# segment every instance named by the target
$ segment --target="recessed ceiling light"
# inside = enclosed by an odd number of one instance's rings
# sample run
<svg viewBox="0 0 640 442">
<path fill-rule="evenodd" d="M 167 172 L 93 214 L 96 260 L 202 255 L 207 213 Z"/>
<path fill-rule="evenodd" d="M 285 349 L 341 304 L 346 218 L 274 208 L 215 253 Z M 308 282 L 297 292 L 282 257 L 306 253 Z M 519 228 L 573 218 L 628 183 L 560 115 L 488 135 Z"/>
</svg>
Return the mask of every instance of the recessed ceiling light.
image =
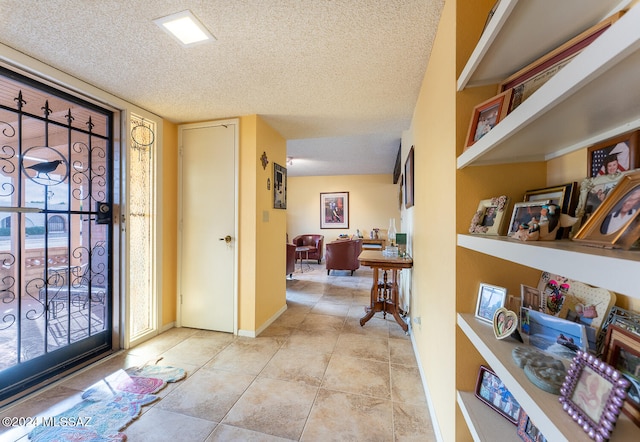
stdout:
<svg viewBox="0 0 640 442">
<path fill-rule="evenodd" d="M 153 20 L 158 26 L 174 38 L 180 42 L 183 46 L 187 47 L 215 40 L 215 38 L 196 18 L 188 9 L 181 12 Z"/>
</svg>

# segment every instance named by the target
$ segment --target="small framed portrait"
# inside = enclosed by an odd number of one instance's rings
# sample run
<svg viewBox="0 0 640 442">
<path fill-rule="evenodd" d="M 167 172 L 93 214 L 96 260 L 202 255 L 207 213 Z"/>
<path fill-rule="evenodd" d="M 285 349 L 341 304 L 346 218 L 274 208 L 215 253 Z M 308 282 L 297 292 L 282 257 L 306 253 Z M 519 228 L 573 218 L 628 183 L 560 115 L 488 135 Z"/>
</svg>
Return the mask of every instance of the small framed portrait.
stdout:
<svg viewBox="0 0 640 442">
<path fill-rule="evenodd" d="M 349 192 L 335 192 L 331 193 L 320 193 L 320 229 L 349 229 Z"/>
<path fill-rule="evenodd" d="M 472 220 L 469 230 L 470 233 L 474 234 L 499 235 L 503 226 L 509 199 L 504 195 L 501 196 L 480 201 L 478 208 Z"/>
<path fill-rule="evenodd" d="M 608 440 L 614 427 L 624 403 L 630 383 L 619 371 L 591 354 L 579 351 L 573 360 L 562 387 L 559 400 L 563 404 L 563 408 L 581 428 L 595 439 Z"/>
<path fill-rule="evenodd" d="M 521 409 L 519 404 L 495 373 L 485 366 L 481 366 L 477 378 L 475 396 L 516 426 Z"/>
<path fill-rule="evenodd" d="M 480 283 L 478 294 L 475 317 L 486 322 L 493 324 L 494 313 L 500 308 L 505 306 L 505 304 L 507 293 L 507 289 L 502 287 L 495 286 L 483 283 Z"/>
<path fill-rule="evenodd" d="M 638 154 L 640 135 L 640 131 L 634 131 L 603 141 L 592 146 L 587 149 L 588 153 L 587 159 L 588 169 L 588 177 L 595 177 L 603 175 L 612 175 L 621 172 L 625 172 L 640 167 L 640 158 Z"/>
<path fill-rule="evenodd" d="M 622 172 L 610 175 L 601 175 L 591 178 L 587 178 L 581 182 L 579 197 L 575 212 L 575 215 L 579 220 L 572 229 L 574 236 L 581 226 L 592 215 L 621 180 L 623 176 Z"/>
<path fill-rule="evenodd" d="M 604 361 L 620 371 L 623 376 L 630 382 L 630 387 L 627 393 L 627 399 L 624 404 L 622 411 L 638 426 L 640 426 L 640 335 L 632 332 L 618 325 L 613 324 L 608 327 L 603 355 Z"/>
<path fill-rule="evenodd" d="M 471 120 L 466 139 L 465 150 L 471 146 L 485 135 L 507 115 L 508 107 L 510 102 L 512 90 L 510 89 L 476 106 L 473 110 Z"/>
<path fill-rule="evenodd" d="M 520 232 L 535 229 L 535 227 L 539 222 L 543 206 L 548 205 L 550 200 L 538 200 L 536 201 L 532 201 L 515 203 L 508 230 L 507 235 L 511 237 L 517 236 Z"/>
<path fill-rule="evenodd" d="M 609 248 L 621 248 L 628 251 L 640 237 L 640 180 L 640 170 L 623 174 L 622 178 L 616 186 L 593 214 L 587 220 L 572 239 Z"/>
<path fill-rule="evenodd" d="M 546 442 L 546 439 L 539 430 L 533 423 L 525 411 L 521 409 L 518 421 L 517 435 L 524 441 L 527 442 Z"/>
<path fill-rule="evenodd" d="M 274 164 L 274 176 L 273 180 L 274 186 L 274 208 L 279 209 L 286 209 L 287 173 L 287 169 L 275 163 Z"/>
<path fill-rule="evenodd" d="M 578 200 L 578 188 L 577 181 L 565 184 L 543 188 L 528 190 L 524 193 L 524 202 L 542 201 L 547 201 L 551 204 L 557 205 L 560 209 L 561 213 L 566 214 L 570 216 L 574 216 Z M 559 239 L 568 237 L 570 229 L 560 227 L 555 238 Z"/>
</svg>

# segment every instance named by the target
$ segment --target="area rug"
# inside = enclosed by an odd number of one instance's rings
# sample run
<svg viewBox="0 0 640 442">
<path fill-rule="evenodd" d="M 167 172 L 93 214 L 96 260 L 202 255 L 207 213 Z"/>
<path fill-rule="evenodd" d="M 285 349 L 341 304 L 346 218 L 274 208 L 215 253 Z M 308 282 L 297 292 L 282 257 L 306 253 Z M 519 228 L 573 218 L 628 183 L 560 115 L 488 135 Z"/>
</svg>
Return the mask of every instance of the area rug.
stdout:
<svg viewBox="0 0 640 442">
<path fill-rule="evenodd" d="M 166 366 L 146 365 L 142 367 L 133 367 L 126 370 L 120 370 L 96 383 L 83 393 L 83 400 L 68 410 L 56 416 L 45 425 L 36 426 L 29 434 L 29 440 L 36 442 L 103 442 L 125 441 L 126 435 L 119 432 L 140 415 L 142 407 L 158 400 L 159 396 L 154 394 L 166 386 L 167 382 L 176 382 L 186 377 L 186 372 L 182 369 Z"/>
</svg>

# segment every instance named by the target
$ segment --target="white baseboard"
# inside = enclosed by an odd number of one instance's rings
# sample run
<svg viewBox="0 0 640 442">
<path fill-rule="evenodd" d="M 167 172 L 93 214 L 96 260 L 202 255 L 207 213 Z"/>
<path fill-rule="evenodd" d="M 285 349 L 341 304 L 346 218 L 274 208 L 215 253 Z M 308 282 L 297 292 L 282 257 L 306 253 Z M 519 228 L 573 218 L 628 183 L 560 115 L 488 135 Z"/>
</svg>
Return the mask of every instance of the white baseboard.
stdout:
<svg viewBox="0 0 640 442">
<path fill-rule="evenodd" d="M 421 361 L 415 340 L 410 326 L 410 335 L 413 349 L 423 386 L 432 423 L 437 442 L 443 442 L 443 440 L 441 432 L 435 412 L 435 408 L 432 401 L 425 374 L 422 366 Z"/>
<path fill-rule="evenodd" d="M 258 336 L 276 320 L 288 309 L 286 303 L 283 307 L 270 318 L 259 328 L 255 331 L 245 330 L 238 330 L 238 336 L 246 337 L 250 337 L 254 338 Z"/>
</svg>

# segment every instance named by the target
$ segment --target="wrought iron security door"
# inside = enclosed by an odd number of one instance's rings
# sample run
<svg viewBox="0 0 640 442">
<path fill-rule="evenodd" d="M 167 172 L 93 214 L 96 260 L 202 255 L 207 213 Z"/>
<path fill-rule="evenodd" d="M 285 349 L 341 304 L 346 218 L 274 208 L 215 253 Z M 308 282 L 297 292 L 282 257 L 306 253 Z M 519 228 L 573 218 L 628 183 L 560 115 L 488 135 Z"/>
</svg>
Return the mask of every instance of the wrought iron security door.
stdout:
<svg viewBox="0 0 640 442">
<path fill-rule="evenodd" d="M 0 68 L 0 401 L 75 365 L 111 350 L 112 307 L 111 246 L 113 169 L 112 112 Z"/>
</svg>

